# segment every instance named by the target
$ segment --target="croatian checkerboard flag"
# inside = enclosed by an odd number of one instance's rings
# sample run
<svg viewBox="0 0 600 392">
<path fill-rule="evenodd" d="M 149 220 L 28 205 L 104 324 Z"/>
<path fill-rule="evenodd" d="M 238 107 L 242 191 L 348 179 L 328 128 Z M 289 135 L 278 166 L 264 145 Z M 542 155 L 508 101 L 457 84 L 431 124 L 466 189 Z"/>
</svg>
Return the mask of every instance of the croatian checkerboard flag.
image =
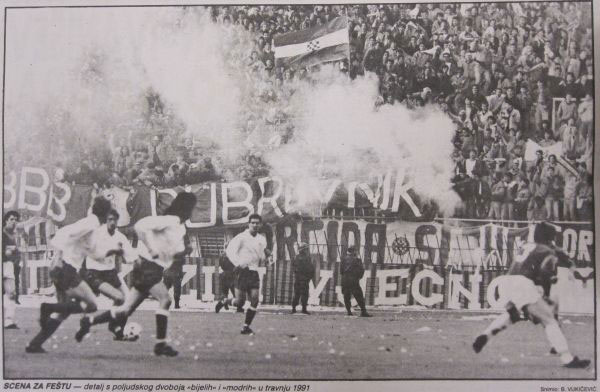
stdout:
<svg viewBox="0 0 600 392">
<path fill-rule="evenodd" d="M 322 63 L 341 60 L 348 57 L 349 49 L 349 37 L 347 19 L 346 17 L 338 17 L 323 25 L 300 31 L 279 35 L 274 37 L 274 52 L 277 66 L 283 66 L 304 67 L 316 65 Z"/>
</svg>

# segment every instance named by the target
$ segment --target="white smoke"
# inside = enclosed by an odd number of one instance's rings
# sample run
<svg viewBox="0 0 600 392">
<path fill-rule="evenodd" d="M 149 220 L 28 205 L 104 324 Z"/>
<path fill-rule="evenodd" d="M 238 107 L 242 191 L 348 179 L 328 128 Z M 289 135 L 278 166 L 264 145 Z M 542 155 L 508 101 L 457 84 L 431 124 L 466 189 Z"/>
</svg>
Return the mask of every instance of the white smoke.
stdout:
<svg viewBox="0 0 600 392">
<path fill-rule="evenodd" d="M 386 105 L 375 109 L 374 104 L 378 94 L 376 78 L 368 76 L 351 81 L 344 76 L 305 87 L 295 99 L 302 101 L 304 110 L 296 124 L 296 138 L 289 144 L 268 154 L 269 162 L 274 172 L 287 179 L 300 180 L 312 177 L 323 170 L 345 181 L 371 180 L 392 170 L 404 170 L 416 193 L 427 199 L 436 201 L 445 214 L 451 214 L 459 201 L 458 196 L 450 189 L 453 166 L 451 159 L 454 126 L 447 116 L 432 106 L 412 111 L 401 105 Z"/>
<path fill-rule="evenodd" d="M 431 107 L 412 112 L 400 105 L 373 108 L 377 93 L 377 79 L 368 76 L 352 81 L 326 67 L 317 75 L 310 75 L 314 82 L 294 82 L 295 94 L 290 94 L 289 85 L 274 83 L 261 72 L 248 72 L 247 60 L 255 45 L 251 34 L 233 26 L 226 27 L 212 23 L 205 8 L 153 8 L 116 8 L 12 10 L 7 27 L 6 82 L 6 141 L 15 149 L 26 147 L 29 154 L 35 145 L 53 145 L 58 140 L 66 141 L 66 154 L 73 154 L 89 145 L 104 143 L 112 136 L 125 136 L 129 131 L 156 132 L 146 121 L 148 90 L 159 95 L 167 112 L 180 122 L 187 133 L 207 144 L 214 143 L 213 159 L 219 158 L 224 175 L 231 179 L 240 174 L 235 168 L 249 150 L 268 161 L 272 173 L 297 186 L 305 179 L 325 175 L 348 181 L 367 181 L 390 170 L 406 167 L 415 192 L 440 204 L 449 213 L 459 200 L 450 189 L 453 126 L 448 117 Z M 287 144 L 278 140 L 292 125 L 293 135 Z M 46 151 L 48 162 L 55 159 L 51 152 Z"/>
</svg>

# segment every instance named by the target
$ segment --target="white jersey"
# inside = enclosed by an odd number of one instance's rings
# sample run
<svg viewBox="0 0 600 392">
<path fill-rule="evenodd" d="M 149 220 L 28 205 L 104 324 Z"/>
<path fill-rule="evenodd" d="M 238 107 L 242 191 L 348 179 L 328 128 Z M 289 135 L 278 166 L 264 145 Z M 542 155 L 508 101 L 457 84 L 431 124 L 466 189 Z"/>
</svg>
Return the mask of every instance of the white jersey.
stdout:
<svg viewBox="0 0 600 392">
<path fill-rule="evenodd" d="M 137 249 L 139 255 L 145 259 L 156 263 L 167 269 L 172 263 L 175 254 L 185 251 L 184 237 L 186 233 L 185 225 L 181 223 L 179 217 L 170 216 L 150 216 L 142 219 L 135 224 L 135 229 L 139 239 Z M 153 255 L 157 256 L 155 259 Z"/>
<path fill-rule="evenodd" d="M 70 225 L 65 226 L 59 229 L 52 240 L 51 245 L 62 252 L 62 257 L 63 261 L 71 265 L 78 271 L 81 267 L 85 257 L 89 255 L 93 249 L 92 234 L 100 225 L 98 218 L 92 214 Z"/>
<path fill-rule="evenodd" d="M 96 270 L 110 270 L 116 268 L 116 255 L 105 256 L 110 251 L 114 251 L 123 250 L 123 256 L 126 262 L 133 262 L 137 258 L 137 254 L 125 236 L 117 230 L 111 235 L 108 230 L 108 227 L 104 224 L 95 230 L 92 235 L 92 239 L 93 249 L 86 259 L 86 268 Z"/>
<path fill-rule="evenodd" d="M 251 235 L 248 229 L 243 232 L 235 236 L 229 243 L 226 250 L 226 254 L 230 261 L 235 265 L 243 268 L 247 267 L 251 270 L 258 271 L 260 260 L 265 259 L 265 250 L 267 245 L 265 237 L 259 234 Z"/>
</svg>

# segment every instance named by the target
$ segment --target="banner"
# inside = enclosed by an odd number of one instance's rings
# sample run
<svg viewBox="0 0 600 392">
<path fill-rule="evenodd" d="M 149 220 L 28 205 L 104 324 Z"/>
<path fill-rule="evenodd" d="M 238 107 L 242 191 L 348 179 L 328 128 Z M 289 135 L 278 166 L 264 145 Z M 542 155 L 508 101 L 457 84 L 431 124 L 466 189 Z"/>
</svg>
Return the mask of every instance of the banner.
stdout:
<svg viewBox="0 0 600 392">
<path fill-rule="evenodd" d="M 465 309 L 476 310 L 504 308 L 497 290 L 498 285 L 504 276 L 504 271 L 497 269 L 478 269 L 473 271 L 457 270 L 440 266 L 428 267 L 422 264 L 388 266 L 366 265 L 366 273 L 360 282 L 368 306 L 421 306 L 431 309 Z M 189 258 L 183 269 L 182 293 L 183 303 L 211 302 L 221 298 L 221 291 L 217 258 Z M 558 301 L 560 312 L 594 314 L 594 274 L 592 268 L 578 268 L 575 275 L 580 277 L 573 280 L 568 279 L 566 269 L 558 268 L 558 283 L 552 287 L 551 296 Z M 266 304 L 290 305 L 293 297 L 293 276 L 291 262 L 286 260 L 273 265 L 259 267 L 260 289 L 260 302 Z M 316 255 L 312 255 L 316 268 L 315 276 L 309 284 L 309 304 L 324 306 L 342 306 L 343 300 L 338 262 L 326 268 Z M 45 260 L 31 260 L 22 271 L 22 291 L 26 293 L 49 295 L 55 292 L 47 273 L 50 262 Z M 128 283 L 132 265 L 124 265 L 120 274 Z"/>
<path fill-rule="evenodd" d="M 273 251 L 278 260 L 291 260 L 295 255 L 295 247 L 298 242 L 305 242 L 309 244 L 312 254 L 318 255 L 324 263 L 338 263 L 349 245 L 356 246 L 363 261 L 368 264 L 387 265 L 406 265 L 421 264 L 429 266 L 451 266 L 457 269 L 493 268 L 506 269 L 520 252 L 522 245 L 533 240 L 534 224 L 519 228 L 503 226 L 491 223 L 474 226 L 449 226 L 433 222 L 422 223 L 397 221 L 388 223 L 379 223 L 363 220 L 305 219 L 288 219 L 271 225 L 274 247 Z M 555 223 L 558 232 L 556 245 L 564 250 L 570 258 L 574 260 L 578 267 L 592 267 L 594 258 L 594 245 L 593 226 L 589 224 L 571 224 Z M 202 236 L 201 231 L 197 235 Z"/>
<path fill-rule="evenodd" d="M 494 308 L 498 302 L 496 286 L 524 244 L 532 240 L 534 225 L 518 228 L 506 227 L 490 223 L 477 226 L 449 226 L 434 222 L 421 223 L 401 222 L 383 223 L 361 220 L 307 219 L 289 216 L 275 223 L 267 223 L 264 233 L 276 259 L 275 265 L 260 266 L 261 299 L 264 303 L 289 304 L 293 294 L 293 280 L 291 260 L 295 257 L 298 241 L 307 242 L 315 270 L 309 300 L 311 304 L 333 306 L 340 305 L 341 293 L 340 260 L 350 245 L 357 246 L 366 271 L 361 283 L 369 305 L 419 305 L 433 308 L 456 309 L 479 309 Z M 594 290 L 594 238 L 591 224 L 555 223 L 558 231 L 557 243 L 576 263 L 577 269 L 573 281 L 566 278 L 565 271 L 559 270 L 559 283 L 552 289 L 559 298 L 561 311 L 592 314 Z M 239 232 L 239 226 L 214 230 L 188 229 L 192 246 L 209 249 L 194 249 L 194 257 L 189 257 L 184 268 L 184 292 L 199 301 L 212 301 L 220 297 L 218 255 L 225 239 Z M 23 255 L 23 263 L 21 292 L 26 293 L 50 294 L 53 289 L 48 276 L 51 254 L 46 245 L 54 227 L 50 221 L 36 217 L 21 223 L 18 228 L 19 247 Z M 124 264 L 122 275 L 127 275 L 132 267 Z"/>
<path fill-rule="evenodd" d="M 401 170 L 384 174 L 370 182 L 352 182 L 344 183 L 337 179 L 307 179 L 301 184 L 291 184 L 278 177 L 262 177 L 249 181 L 215 182 L 165 189 L 160 189 L 141 186 L 134 186 L 127 190 L 116 187 L 100 190 L 91 186 L 52 182 L 46 170 L 41 168 L 23 167 L 19 173 L 11 172 L 5 177 L 4 190 L 4 210 L 17 209 L 33 215 L 50 218 L 60 225 L 70 224 L 86 216 L 96 195 L 101 194 L 110 199 L 120 215 L 119 227 L 128 226 L 147 216 L 159 214 L 166 208 L 177 193 L 186 190 L 195 194 L 198 201 L 191 218 L 186 224 L 191 228 L 200 228 L 243 223 L 251 213 L 260 213 L 266 222 L 274 222 L 288 215 L 310 216 L 319 215 L 324 208 L 348 215 L 359 209 L 392 213 L 399 219 L 411 221 L 433 220 L 434 209 L 430 205 L 424 204 L 412 189 L 410 183 Z"/>
</svg>

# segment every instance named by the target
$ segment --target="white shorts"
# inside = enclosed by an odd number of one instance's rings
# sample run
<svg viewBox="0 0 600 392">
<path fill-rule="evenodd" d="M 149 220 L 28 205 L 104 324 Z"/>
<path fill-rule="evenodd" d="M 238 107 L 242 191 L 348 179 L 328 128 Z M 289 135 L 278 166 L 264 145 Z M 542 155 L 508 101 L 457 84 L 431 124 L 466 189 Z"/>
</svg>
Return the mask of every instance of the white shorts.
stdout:
<svg viewBox="0 0 600 392">
<path fill-rule="evenodd" d="M 542 298 L 543 290 L 541 287 L 535 285 L 532 280 L 520 275 L 504 275 L 498 285 L 499 299 L 499 303 L 504 306 L 509 302 L 512 302 L 520 311 L 526 305 L 535 303 Z"/>
<path fill-rule="evenodd" d="M 14 268 L 14 263 L 9 261 L 10 262 L 3 262 L 2 271 L 3 269 L 3 279 L 15 279 Z"/>
</svg>

